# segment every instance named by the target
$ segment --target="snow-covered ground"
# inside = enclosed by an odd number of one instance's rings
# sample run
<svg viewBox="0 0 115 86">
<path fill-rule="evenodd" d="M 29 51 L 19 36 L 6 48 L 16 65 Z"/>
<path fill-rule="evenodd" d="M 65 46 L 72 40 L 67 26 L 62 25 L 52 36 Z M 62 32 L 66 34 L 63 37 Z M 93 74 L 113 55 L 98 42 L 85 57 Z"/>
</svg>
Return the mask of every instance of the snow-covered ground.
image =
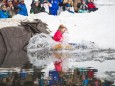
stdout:
<svg viewBox="0 0 115 86">
<path fill-rule="evenodd" d="M 106 6 L 114 5 L 115 4 L 115 0 L 94 0 L 96 4 L 96 5 L 101 6 L 99 5 L 103 6 L 107 5 Z"/>
</svg>

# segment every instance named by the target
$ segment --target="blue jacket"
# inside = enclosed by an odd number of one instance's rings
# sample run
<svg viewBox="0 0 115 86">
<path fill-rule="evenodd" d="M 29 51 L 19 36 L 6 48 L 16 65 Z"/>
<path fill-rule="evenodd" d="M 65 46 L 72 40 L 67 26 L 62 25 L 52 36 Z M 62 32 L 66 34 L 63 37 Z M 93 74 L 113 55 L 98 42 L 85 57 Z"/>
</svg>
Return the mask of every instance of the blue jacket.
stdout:
<svg viewBox="0 0 115 86">
<path fill-rule="evenodd" d="M 27 72 L 21 72 L 20 75 L 21 78 L 24 79 L 27 77 Z"/>
<path fill-rule="evenodd" d="M 84 86 L 88 85 L 89 81 L 90 80 L 86 79 L 83 81 L 83 86 Z"/>
<path fill-rule="evenodd" d="M 49 1 L 52 5 L 52 7 L 50 7 L 50 14 L 53 15 L 57 15 L 57 11 L 59 7 L 59 2 L 61 1 L 57 0 L 49 0 Z"/>
<path fill-rule="evenodd" d="M 6 11 L 0 10 L 0 18 L 9 18 L 10 16 L 8 12 Z"/>
<path fill-rule="evenodd" d="M 21 4 L 21 2 L 18 6 L 19 9 L 18 14 L 25 16 L 29 16 L 28 15 L 27 9 L 25 4 Z"/>
</svg>

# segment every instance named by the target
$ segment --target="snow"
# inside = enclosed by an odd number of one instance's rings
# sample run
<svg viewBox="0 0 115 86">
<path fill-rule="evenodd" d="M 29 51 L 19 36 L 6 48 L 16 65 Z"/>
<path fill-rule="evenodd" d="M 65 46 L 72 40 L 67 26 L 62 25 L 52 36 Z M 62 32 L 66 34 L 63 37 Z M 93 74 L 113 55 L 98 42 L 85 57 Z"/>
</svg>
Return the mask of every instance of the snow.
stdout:
<svg viewBox="0 0 115 86">
<path fill-rule="evenodd" d="M 115 0 L 95 0 L 95 3 L 98 5 L 104 6 L 107 5 L 114 5 L 115 4 Z"/>
</svg>

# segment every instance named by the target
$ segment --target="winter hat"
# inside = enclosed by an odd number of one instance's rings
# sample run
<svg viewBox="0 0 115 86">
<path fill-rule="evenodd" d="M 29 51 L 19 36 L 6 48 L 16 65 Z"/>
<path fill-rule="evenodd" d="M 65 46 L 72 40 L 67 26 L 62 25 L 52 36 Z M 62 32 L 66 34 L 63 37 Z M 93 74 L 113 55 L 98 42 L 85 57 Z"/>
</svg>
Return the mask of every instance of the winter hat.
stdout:
<svg viewBox="0 0 115 86">
<path fill-rule="evenodd" d="M 71 5 L 70 4 L 66 4 L 66 7 L 71 7 Z"/>
</svg>

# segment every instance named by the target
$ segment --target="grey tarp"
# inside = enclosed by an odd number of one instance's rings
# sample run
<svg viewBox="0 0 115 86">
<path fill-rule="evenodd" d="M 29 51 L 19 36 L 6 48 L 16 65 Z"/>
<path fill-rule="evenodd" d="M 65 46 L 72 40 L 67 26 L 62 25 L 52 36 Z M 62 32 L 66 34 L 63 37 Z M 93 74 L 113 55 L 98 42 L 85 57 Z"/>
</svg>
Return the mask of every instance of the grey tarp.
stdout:
<svg viewBox="0 0 115 86">
<path fill-rule="evenodd" d="M 42 32 L 47 34 L 50 33 L 46 30 L 47 28 L 47 24 L 44 23 L 40 20 L 35 20 L 32 22 L 21 22 L 21 25 L 16 27 L 7 27 L 0 29 L 0 67 L 9 67 L 15 65 L 13 66 L 17 66 L 22 65 L 23 62 L 27 61 L 27 56 L 25 55 L 26 53 L 26 47 L 29 41 L 29 40 L 32 36 L 33 35 L 36 33 L 38 33 Z M 14 52 L 16 53 L 13 53 Z M 17 62 L 18 61 L 20 62 Z"/>
<path fill-rule="evenodd" d="M 9 51 L 4 55 L 6 55 L 4 59 L 3 60 L 3 61 L 1 65 L 2 68 L 6 68 L 17 67 L 22 67 L 22 65 L 26 63 L 28 60 L 28 59 L 27 55 L 25 51 Z"/>
</svg>

